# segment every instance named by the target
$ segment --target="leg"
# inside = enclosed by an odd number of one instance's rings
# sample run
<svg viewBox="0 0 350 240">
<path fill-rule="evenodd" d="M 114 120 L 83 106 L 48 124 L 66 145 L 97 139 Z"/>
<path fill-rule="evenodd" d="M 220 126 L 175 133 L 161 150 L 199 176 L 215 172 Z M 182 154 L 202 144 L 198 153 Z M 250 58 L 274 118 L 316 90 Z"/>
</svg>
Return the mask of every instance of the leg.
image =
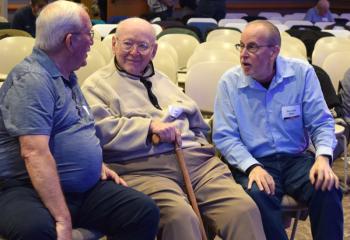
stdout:
<svg viewBox="0 0 350 240">
<path fill-rule="evenodd" d="M 0 234 L 7 239 L 42 239 L 44 240 L 49 239 L 56 240 L 56 233 L 55 222 L 46 208 L 41 201 L 35 190 L 32 187 L 20 186 L 6 188 L 5 185 L 2 191 L 0 188 L 0 207 L 1 211 L 0 224 Z"/>
<path fill-rule="evenodd" d="M 341 202 L 342 196 L 340 189 L 331 188 L 333 189 L 330 191 L 322 191 L 320 190 L 316 191 L 311 184 L 309 177 L 309 172 L 314 162 L 314 156 L 307 153 L 298 156 L 289 161 L 286 161 L 285 167 L 285 175 L 284 184 L 286 187 L 286 192 L 300 201 L 302 201 L 308 204 L 313 239 L 317 240 L 330 239 L 343 239 L 343 215 Z"/>
<path fill-rule="evenodd" d="M 77 226 L 96 230 L 111 236 L 111 239 L 117 239 L 154 240 L 157 230 L 159 218 L 159 211 L 154 202 L 148 197 L 143 194 L 132 189 L 118 185 L 111 181 L 100 181 L 95 187 L 86 194 L 86 198 L 83 202 L 77 214 Z"/>
<path fill-rule="evenodd" d="M 171 240 L 197 240 L 201 238 L 198 219 L 188 202 L 184 193 L 180 186 L 174 181 L 164 177 L 158 176 L 125 175 L 124 178 L 130 186 L 150 196 L 157 204 L 160 210 L 160 221 L 158 239 Z"/>
<path fill-rule="evenodd" d="M 209 225 L 213 227 L 218 236 L 219 236 L 223 239 L 266 239 L 262 225 L 260 213 L 255 203 L 244 191 L 240 185 L 236 184 L 227 166 L 217 158 L 214 157 L 206 160 L 206 164 L 201 167 L 197 172 L 200 176 L 200 180 L 196 184 L 194 189 L 197 197 L 200 209 L 203 214 L 205 220 L 207 220 Z"/>
</svg>

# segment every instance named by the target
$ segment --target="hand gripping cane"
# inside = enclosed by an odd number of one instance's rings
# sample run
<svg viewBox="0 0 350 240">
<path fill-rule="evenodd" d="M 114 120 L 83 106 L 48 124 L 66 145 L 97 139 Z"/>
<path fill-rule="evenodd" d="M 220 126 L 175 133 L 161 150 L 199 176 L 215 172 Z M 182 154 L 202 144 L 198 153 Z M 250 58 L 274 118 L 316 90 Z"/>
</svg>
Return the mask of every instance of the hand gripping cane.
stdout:
<svg viewBox="0 0 350 240">
<path fill-rule="evenodd" d="M 185 161 L 182 149 L 178 144 L 175 138 L 175 151 L 178 163 L 184 179 L 184 182 L 188 197 L 191 205 L 194 211 L 198 218 L 202 239 L 203 240 L 207 240 L 207 238 L 203 222 L 198 206 L 194 192 L 191 182 L 187 167 Z M 152 142 L 155 146 L 156 145 L 160 142 L 160 138 L 157 134 L 153 134 L 152 137 Z"/>
</svg>

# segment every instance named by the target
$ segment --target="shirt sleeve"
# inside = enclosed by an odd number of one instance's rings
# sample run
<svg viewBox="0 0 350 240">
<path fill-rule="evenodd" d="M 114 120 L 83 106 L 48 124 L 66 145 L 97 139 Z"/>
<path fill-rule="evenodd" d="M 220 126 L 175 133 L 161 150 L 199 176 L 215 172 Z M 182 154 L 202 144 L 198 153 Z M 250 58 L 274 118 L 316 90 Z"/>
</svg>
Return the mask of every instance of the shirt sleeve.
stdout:
<svg viewBox="0 0 350 240">
<path fill-rule="evenodd" d="M 226 73 L 219 83 L 214 109 L 213 136 L 213 140 L 217 149 L 221 152 L 229 164 L 233 166 L 237 167 L 245 172 L 251 165 L 257 164 L 261 165 L 249 152 L 246 147 L 241 140 L 239 129 L 236 117 L 232 103 L 233 99 L 232 92 L 233 87 L 227 83 L 230 81 Z"/>
<path fill-rule="evenodd" d="M 92 87 L 87 87 L 83 86 L 82 90 L 86 99 L 89 104 L 95 119 L 96 127 L 96 133 L 100 140 L 102 145 L 105 150 L 120 151 L 120 152 L 141 150 L 150 148 L 150 142 L 148 137 L 149 133 L 149 127 L 151 122 L 151 118 L 147 118 L 147 116 L 138 116 L 134 115 L 130 116 L 121 116 L 119 97 L 115 93 L 110 93 L 113 97 L 113 101 L 111 101 L 107 98 L 108 94 L 101 89 Z"/>
<path fill-rule="evenodd" d="M 326 155 L 333 156 L 333 150 L 335 147 L 337 142 L 335 137 L 334 128 L 334 120 L 325 102 L 321 89 L 320 84 L 315 72 L 311 66 L 307 71 L 306 75 L 304 92 L 303 101 L 303 110 L 304 122 L 305 126 L 309 133 L 312 141 L 315 146 L 316 150 L 316 156 L 321 155 Z"/>
<path fill-rule="evenodd" d="M 29 72 L 22 75 L 13 77 L 13 84 L 9 89 L 4 99 L 3 104 L 1 107 L 2 114 L 5 126 L 9 133 L 14 136 L 29 135 L 50 135 L 53 121 L 54 101 L 54 95 L 52 90 L 47 83 L 47 76 L 37 73 Z"/>
</svg>

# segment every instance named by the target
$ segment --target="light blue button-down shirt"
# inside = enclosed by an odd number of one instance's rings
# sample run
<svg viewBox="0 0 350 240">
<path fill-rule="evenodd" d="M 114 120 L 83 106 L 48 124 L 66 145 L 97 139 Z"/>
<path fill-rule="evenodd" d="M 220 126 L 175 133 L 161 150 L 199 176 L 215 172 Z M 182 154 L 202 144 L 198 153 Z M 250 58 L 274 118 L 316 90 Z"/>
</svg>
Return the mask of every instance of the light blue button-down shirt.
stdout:
<svg viewBox="0 0 350 240">
<path fill-rule="evenodd" d="M 229 163 L 245 171 L 253 164 L 259 164 L 256 158 L 262 157 L 279 153 L 299 153 L 305 151 L 309 143 L 309 135 L 316 148 L 316 155 L 332 155 L 336 142 L 334 131 L 334 121 L 328 109 L 323 96 L 318 79 L 312 66 L 300 60 L 278 57 L 276 61 L 276 73 L 268 89 L 250 77 L 245 76 L 240 66 L 233 68 L 225 73 L 219 83 L 215 105 L 213 139 L 216 146 L 221 152 Z"/>
</svg>

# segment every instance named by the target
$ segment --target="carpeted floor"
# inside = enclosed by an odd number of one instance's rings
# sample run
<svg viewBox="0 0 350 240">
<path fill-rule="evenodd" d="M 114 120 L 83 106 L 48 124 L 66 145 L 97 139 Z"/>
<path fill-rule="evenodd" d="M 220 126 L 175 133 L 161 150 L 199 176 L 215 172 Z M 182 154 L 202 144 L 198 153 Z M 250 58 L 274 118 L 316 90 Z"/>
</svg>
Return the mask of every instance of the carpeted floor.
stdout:
<svg viewBox="0 0 350 240">
<path fill-rule="evenodd" d="M 350 240 L 350 193 L 348 193 L 343 195 L 343 200 L 344 220 L 344 240 Z M 299 221 L 297 232 L 295 238 L 295 240 L 312 240 L 309 219 L 305 220 L 307 221 Z M 334 170 L 340 179 L 343 180 L 344 174 L 344 158 L 340 158 L 335 160 L 333 167 Z M 290 235 L 291 228 L 287 230 L 288 234 L 289 237 Z M 350 174 L 350 165 L 349 167 L 348 174 Z M 337 239 L 329 239 L 332 240 L 339 240 Z"/>
</svg>

